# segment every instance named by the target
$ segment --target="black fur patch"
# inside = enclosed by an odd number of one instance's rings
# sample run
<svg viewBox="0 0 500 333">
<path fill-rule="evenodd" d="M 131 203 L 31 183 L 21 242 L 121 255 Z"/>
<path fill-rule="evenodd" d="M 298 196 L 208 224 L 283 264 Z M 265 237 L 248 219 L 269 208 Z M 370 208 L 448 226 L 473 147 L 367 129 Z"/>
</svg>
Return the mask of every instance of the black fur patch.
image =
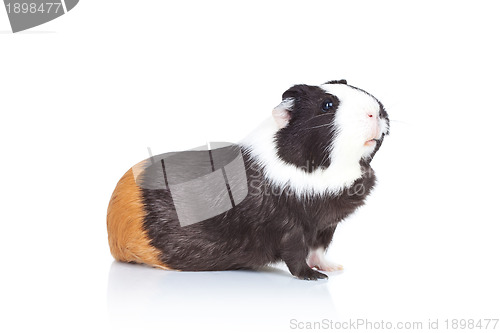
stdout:
<svg viewBox="0 0 500 333">
<path fill-rule="evenodd" d="M 329 148 L 333 139 L 335 134 L 335 130 L 331 125 L 340 102 L 338 98 L 326 92 L 318 86 L 298 85 L 292 87 L 283 94 L 283 99 L 289 98 L 293 98 L 294 104 L 291 113 L 291 118 L 287 126 L 281 129 L 276 136 L 276 141 L 278 149 L 278 156 L 283 160 L 307 171 L 311 172 L 320 167 L 326 168 L 331 164 Z M 326 112 L 322 108 L 323 104 L 327 101 L 333 102 L 334 107 Z"/>
</svg>

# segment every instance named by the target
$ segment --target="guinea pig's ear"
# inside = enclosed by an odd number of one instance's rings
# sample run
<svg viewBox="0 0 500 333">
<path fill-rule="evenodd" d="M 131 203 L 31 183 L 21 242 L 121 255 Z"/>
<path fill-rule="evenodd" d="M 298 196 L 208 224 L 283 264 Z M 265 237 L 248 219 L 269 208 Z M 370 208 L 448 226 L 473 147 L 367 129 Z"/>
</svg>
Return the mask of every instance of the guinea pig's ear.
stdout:
<svg viewBox="0 0 500 333">
<path fill-rule="evenodd" d="M 286 127 L 291 117 L 291 113 L 294 103 L 294 99 L 292 98 L 284 98 L 281 103 L 273 109 L 272 114 L 273 117 L 276 123 L 280 129 Z"/>
<path fill-rule="evenodd" d="M 292 110 L 294 106 L 296 100 L 303 92 L 303 85 L 296 85 L 286 90 L 282 95 L 282 102 L 278 106 L 274 108 L 272 114 L 275 121 L 280 129 L 286 127 L 291 117 Z"/>
</svg>

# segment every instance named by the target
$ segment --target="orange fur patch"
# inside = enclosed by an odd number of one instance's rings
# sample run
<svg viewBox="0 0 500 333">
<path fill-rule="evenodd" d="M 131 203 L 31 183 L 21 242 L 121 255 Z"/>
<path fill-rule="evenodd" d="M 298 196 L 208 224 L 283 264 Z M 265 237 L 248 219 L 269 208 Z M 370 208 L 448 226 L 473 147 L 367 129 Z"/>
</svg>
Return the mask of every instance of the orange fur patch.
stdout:
<svg viewBox="0 0 500 333">
<path fill-rule="evenodd" d="M 167 269 L 169 268 L 159 259 L 160 251 L 150 244 L 150 240 L 146 232 L 143 227 L 143 222 L 145 214 L 139 187 L 136 185 L 132 168 L 119 181 L 113 193 L 108 207 L 107 220 L 108 239 L 112 256 L 118 261 L 142 263 L 158 268 Z M 137 171 L 137 165 L 133 168 Z"/>
</svg>

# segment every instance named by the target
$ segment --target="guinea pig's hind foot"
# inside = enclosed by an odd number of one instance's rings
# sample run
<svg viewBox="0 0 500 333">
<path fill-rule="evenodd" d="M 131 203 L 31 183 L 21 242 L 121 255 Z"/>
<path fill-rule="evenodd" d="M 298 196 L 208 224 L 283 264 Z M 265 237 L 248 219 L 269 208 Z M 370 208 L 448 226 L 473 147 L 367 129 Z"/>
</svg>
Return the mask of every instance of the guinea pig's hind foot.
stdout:
<svg viewBox="0 0 500 333">
<path fill-rule="evenodd" d="M 307 258 L 307 262 L 310 268 L 314 268 L 314 267 L 320 270 L 328 272 L 339 271 L 344 269 L 342 265 L 334 263 L 326 259 L 324 249 L 321 247 L 316 249 L 311 250 Z"/>
</svg>

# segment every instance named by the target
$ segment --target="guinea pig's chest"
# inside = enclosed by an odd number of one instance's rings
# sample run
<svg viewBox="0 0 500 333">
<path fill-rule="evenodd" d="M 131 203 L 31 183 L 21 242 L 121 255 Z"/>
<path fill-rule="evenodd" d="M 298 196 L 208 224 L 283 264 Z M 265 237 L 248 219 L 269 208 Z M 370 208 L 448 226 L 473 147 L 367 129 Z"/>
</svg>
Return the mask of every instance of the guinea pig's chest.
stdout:
<svg viewBox="0 0 500 333">
<path fill-rule="evenodd" d="M 287 213 L 295 215 L 303 219 L 314 221 L 317 227 L 321 228 L 330 226 L 339 222 L 344 219 L 358 208 L 364 204 L 366 198 L 374 187 L 376 179 L 371 167 L 369 172 L 365 172 L 362 177 L 357 180 L 349 187 L 345 189 L 339 194 L 328 194 L 314 195 L 305 198 L 291 197 L 287 203 Z"/>
</svg>

